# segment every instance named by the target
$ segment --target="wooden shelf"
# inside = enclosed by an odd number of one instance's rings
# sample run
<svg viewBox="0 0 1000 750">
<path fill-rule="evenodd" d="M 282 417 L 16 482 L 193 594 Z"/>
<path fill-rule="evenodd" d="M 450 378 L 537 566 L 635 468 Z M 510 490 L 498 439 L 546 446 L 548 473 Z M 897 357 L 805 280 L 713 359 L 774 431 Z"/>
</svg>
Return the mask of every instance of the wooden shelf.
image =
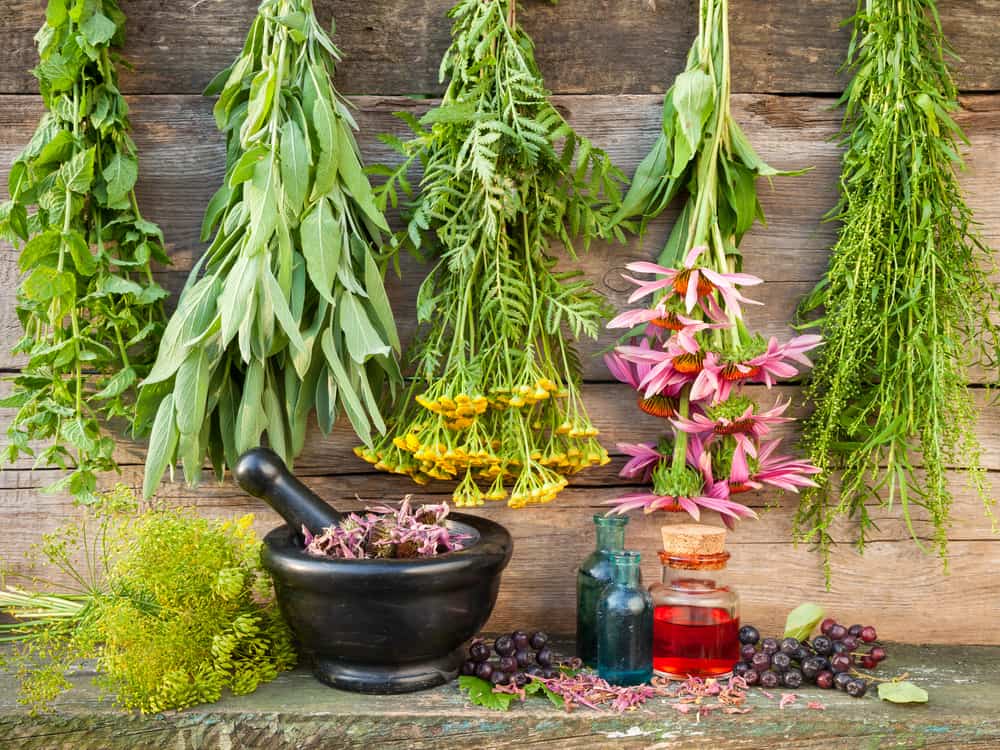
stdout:
<svg viewBox="0 0 1000 750">
<path fill-rule="evenodd" d="M 912 680 L 930 691 L 929 705 L 898 706 L 879 701 L 874 695 L 855 700 L 838 691 L 798 690 L 798 702 L 782 710 L 777 706 L 782 690 L 773 691 L 774 699 L 754 690 L 749 714 L 729 716 L 716 712 L 699 720 L 694 713 L 682 715 L 660 698 L 632 714 L 616 715 L 580 709 L 567 714 L 536 698 L 503 714 L 467 705 L 455 684 L 408 696 L 363 696 L 329 689 L 314 680 L 305 668 L 284 675 L 249 696 L 226 698 L 218 703 L 167 715 L 144 716 L 119 712 L 99 697 L 86 672 L 72 678 L 80 687 L 58 704 L 54 714 L 33 717 L 15 702 L 16 682 L 10 673 L 0 673 L 0 747 L 54 750 L 196 748 L 338 749 L 345 748 L 424 750 L 507 748 L 671 748 L 779 748 L 810 749 L 898 747 L 989 749 L 1000 747 L 1000 725 L 995 708 L 1000 704 L 1000 647 L 891 646 L 887 674 L 909 672 Z M 806 708 L 810 700 L 824 703 L 826 711 Z"/>
</svg>

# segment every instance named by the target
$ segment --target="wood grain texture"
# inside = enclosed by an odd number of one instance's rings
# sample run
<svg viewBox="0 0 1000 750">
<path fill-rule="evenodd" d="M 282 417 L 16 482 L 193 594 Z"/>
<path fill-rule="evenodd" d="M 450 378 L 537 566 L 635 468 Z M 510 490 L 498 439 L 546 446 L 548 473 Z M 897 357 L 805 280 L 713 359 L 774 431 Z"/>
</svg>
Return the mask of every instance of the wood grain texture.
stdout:
<svg viewBox="0 0 1000 750">
<path fill-rule="evenodd" d="M 866 748 L 923 748 L 927 750 L 994 750 L 1000 743 L 1000 725 L 994 711 L 1000 695 L 1000 649 L 979 647 L 918 647 L 889 644 L 891 671 L 906 671 L 932 695 L 930 705 L 896 706 L 873 699 L 856 700 L 839 691 L 801 690 L 797 703 L 780 709 L 778 699 L 756 691 L 749 698 L 750 713 L 728 716 L 718 711 L 700 719 L 674 711 L 667 699 L 654 698 L 639 710 L 622 715 L 585 710 L 561 711 L 538 697 L 505 713 L 470 706 L 454 684 L 407 696 L 363 696 L 334 690 L 317 683 L 305 668 L 284 674 L 247 697 L 225 697 L 218 703 L 158 716 L 124 714 L 101 702 L 86 669 L 72 678 L 75 689 L 52 713 L 34 718 L 15 703 L 16 683 L 10 674 L 0 673 L 0 745 L 27 750 L 142 750 L 212 748 L 287 750 L 519 750 L 525 746 L 545 750 L 705 750 L 754 750 L 763 747 L 785 750 L 831 750 Z M 555 643 L 556 653 L 570 653 L 570 643 Z M 820 701 L 827 710 L 809 710 L 809 701 Z"/>
<path fill-rule="evenodd" d="M 536 43 L 538 60 L 550 89 L 558 93 L 661 93 L 680 70 L 697 29 L 697 4 L 689 0 L 576 0 L 553 6 L 543 0 L 521 0 L 518 17 Z M 734 91 L 780 93 L 838 92 L 844 85 L 838 71 L 846 51 L 849 33 L 839 25 L 856 10 L 855 0 L 732 0 L 731 9 Z M 440 92 L 437 66 L 449 42 L 450 21 L 444 16 L 455 0 L 412 0 L 401 6 L 398 0 L 316 0 L 317 11 L 322 23 L 337 19 L 336 41 L 345 55 L 338 79 L 341 90 L 354 94 L 404 94 Z M 256 0 L 134 0 L 126 4 L 128 42 L 123 54 L 136 68 L 121 79 L 128 93 L 198 93 L 217 71 L 227 66 L 240 48 L 257 4 Z M 956 77 L 962 90 L 1000 90 L 1000 50 L 995 41 L 1000 32 L 1000 0 L 951 0 L 939 3 L 945 32 L 962 60 L 956 63 Z M 5 43 L 0 51 L 0 93 L 34 92 L 35 82 L 28 71 L 37 63 L 33 38 L 43 19 L 44 5 L 36 0 L 13 0 L 0 7 L 0 29 L 5 30 Z"/>
<path fill-rule="evenodd" d="M 820 221 L 837 199 L 839 115 L 828 98 L 794 94 L 836 92 L 842 84 L 835 74 L 846 40 L 836 21 L 851 12 L 854 2 L 755 2 L 733 0 L 736 89 L 772 93 L 736 95 L 733 111 L 762 155 L 777 168 L 815 167 L 806 175 L 760 186 L 769 226 L 755 228 L 744 241 L 747 270 L 768 280 L 753 296 L 767 304 L 749 311 L 751 325 L 769 335 L 787 336 L 796 304 L 822 274 L 837 227 Z M 886 636 L 913 641 L 1000 643 L 994 623 L 1000 615 L 1000 587 L 993 573 L 1000 562 L 1000 544 L 979 502 L 956 470 L 951 575 L 943 577 L 937 560 L 916 550 L 896 512 L 874 511 L 880 528 L 864 558 L 846 547 L 852 533 L 848 523 L 837 526 L 833 587 L 825 594 L 818 559 L 806 548 L 789 544 L 795 497 L 748 496 L 763 519 L 745 525 L 733 538 L 732 579 L 744 596 L 746 618 L 776 630 L 788 607 L 810 598 L 845 616 L 875 622 Z M 174 292 L 204 248 L 198 237 L 204 205 L 224 176 L 223 142 L 211 119 L 211 103 L 195 92 L 234 55 L 256 3 L 251 0 L 130 1 L 130 56 L 139 66 L 125 78 L 142 165 L 138 191 L 143 213 L 163 226 L 174 265 L 157 275 Z M 569 120 L 630 174 L 657 135 L 662 87 L 679 69 L 692 34 L 693 2 L 577 0 L 552 8 L 538 0 L 524 0 L 521 17 L 538 42 L 540 63 Z M 337 79 L 342 90 L 377 95 L 356 97 L 364 156 L 370 162 L 392 159 L 376 136 L 380 132 L 404 133 L 393 111 L 423 111 L 429 103 L 389 95 L 436 91 L 436 60 L 447 43 L 447 23 L 440 18 L 451 0 L 414 0 L 401 16 L 399 0 L 317 3 L 323 18 L 336 14 L 347 58 Z M 628 486 L 616 476 L 624 460 L 618 454 L 611 465 L 580 475 L 553 506 L 518 512 L 499 505 L 480 510 L 511 528 L 517 546 L 491 627 L 499 629 L 536 625 L 567 633 L 573 625 L 573 570 L 593 544 L 590 516 Z M 31 37 L 40 20 L 43 3 L 14 0 L 0 10 L 0 26 L 9 38 L 0 52 L 0 185 L 11 162 L 29 138 L 42 111 L 31 79 L 22 72 L 35 62 Z M 23 460 L 0 475 L 0 555 L 23 573 L 22 554 L 36 537 L 79 514 L 66 496 L 39 492 L 59 475 Z M 344 424 L 326 438 L 314 427 L 297 467 L 316 490 L 344 508 L 364 499 L 396 498 L 415 488 L 402 478 L 376 474 L 350 452 L 356 440 Z M 989 243 L 1000 247 L 1000 94 L 966 95 L 959 118 L 972 143 L 962 180 Z M 959 66 L 959 81 L 966 91 L 1000 91 L 1000 0 L 955 0 L 941 5 L 947 29 L 966 61 Z M 598 354 L 612 339 L 585 343 L 585 399 L 606 444 L 656 438 L 662 425 L 634 410 L 628 389 L 611 383 Z M 653 224 L 648 235 L 625 246 L 598 244 L 579 261 L 584 272 L 617 307 L 624 305 L 628 290 L 619 275 L 629 261 L 653 257 L 665 239 L 673 217 L 668 214 Z M 259 532 L 274 525 L 276 517 L 232 486 L 207 482 L 197 491 L 172 482 L 163 486 L 163 498 L 217 517 L 257 511 Z M 0 246 L 0 370 L 16 370 L 21 362 L 8 354 L 21 331 L 13 311 L 17 259 L 8 246 Z M 977 389 L 983 457 L 994 491 L 1000 486 L 1000 411 Z M 389 291 L 405 339 L 413 333 L 415 294 L 425 269 L 405 258 L 402 278 L 390 278 Z M 660 523 L 681 519 L 642 517 L 632 521 L 629 542 L 644 553 L 647 582 L 660 575 L 654 558 Z M 140 485 L 143 446 L 124 441 L 118 449 L 125 483 Z M 592 746 L 603 738 L 566 724 L 560 747 Z M 386 747 L 419 747 L 396 735 L 372 735 L 371 723 L 358 719 L 359 737 L 383 737 Z M 101 720 L 69 718 L 63 728 L 78 740 L 81 725 L 96 733 Z M 918 508 L 914 523 L 918 537 L 930 538 L 929 524 Z M 116 728 L 122 738 L 141 736 L 147 729 L 139 724 Z M 268 736 L 257 718 L 249 717 L 244 731 Z M 777 390 L 800 405 L 802 392 L 792 385 Z M 537 728 L 535 736 L 543 743 L 561 735 Z M 0 745 L 11 725 L 0 714 Z M 425 497 L 449 492 L 448 484 L 438 484 Z"/>
<path fill-rule="evenodd" d="M 765 335 L 787 336 L 795 307 L 824 271 L 836 226 L 821 219 L 835 202 L 840 150 L 832 141 L 839 126 L 839 114 L 825 101 L 816 98 L 743 95 L 735 97 L 733 110 L 762 156 L 777 168 L 814 167 L 807 175 L 774 179 L 773 188 L 763 181 L 759 190 L 769 224 L 755 227 L 742 243 L 747 271 L 760 275 L 768 282 L 750 295 L 766 304 L 748 309 L 748 320 Z M 224 143 L 211 118 L 211 101 L 200 97 L 139 97 L 131 98 L 132 114 L 141 161 L 138 191 L 142 212 L 164 228 L 174 265 L 159 274 L 161 282 L 175 293 L 182 287 L 186 273 L 205 247 L 199 240 L 203 208 L 224 176 Z M 660 116 L 661 96 L 557 96 L 556 103 L 582 133 L 607 150 L 618 165 L 629 175 L 655 140 Z M 1000 183 L 1000 95 L 969 96 L 958 119 L 971 137 L 967 169 L 961 176 L 987 241 L 1000 247 L 1000 203 L 994 199 L 995 184 Z M 627 246 L 599 243 L 581 257 L 580 268 L 617 307 L 625 304 L 630 288 L 620 277 L 626 263 L 655 256 L 667 237 L 673 215 L 668 213 L 653 224 L 645 238 L 632 240 Z M 361 146 L 369 163 L 394 161 L 394 155 L 376 137 L 381 132 L 404 135 L 404 125 L 392 114 L 404 108 L 421 113 L 429 104 L 398 98 L 364 97 L 358 99 Z M 42 109 L 36 98 L 0 97 L 0 184 L 5 184 L 8 166 L 29 138 Z M 416 292 L 425 270 L 406 256 L 402 278 L 390 277 L 389 290 L 404 339 L 413 333 Z M 0 242 L 0 344 L 16 341 L 20 334 L 13 303 L 17 275 L 15 255 Z M 608 379 L 602 362 L 595 355 L 615 341 L 610 331 L 597 342 L 583 342 L 587 379 Z M 18 366 L 5 345 L 0 351 L 0 369 Z"/>
</svg>

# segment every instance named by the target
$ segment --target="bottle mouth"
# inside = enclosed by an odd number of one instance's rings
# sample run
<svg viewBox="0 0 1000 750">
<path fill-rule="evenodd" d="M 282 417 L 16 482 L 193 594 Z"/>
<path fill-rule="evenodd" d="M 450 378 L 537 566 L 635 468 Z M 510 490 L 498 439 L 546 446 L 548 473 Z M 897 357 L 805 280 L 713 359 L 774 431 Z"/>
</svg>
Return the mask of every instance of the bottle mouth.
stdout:
<svg viewBox="0 0 1000 750">
<path fill-rule="evenodd" d="M 598 527 L 607 528 L 624 528 L 627 524 L 629 520 L 629 516 L 622 516 L 618 515 L 614 516 L 609 516 L 602 514 L 595 514 L 593 517 L 593 521 Z"/>
<path fill-rule="evenodd" d="M 686 570 L 720 570 L 725 568 L 730 556 L 728 550 L 717 554 L 699 555 L 676 555 L 665 550 L 658 552 L 662 564 L 672 568 Z"/>
</svg>

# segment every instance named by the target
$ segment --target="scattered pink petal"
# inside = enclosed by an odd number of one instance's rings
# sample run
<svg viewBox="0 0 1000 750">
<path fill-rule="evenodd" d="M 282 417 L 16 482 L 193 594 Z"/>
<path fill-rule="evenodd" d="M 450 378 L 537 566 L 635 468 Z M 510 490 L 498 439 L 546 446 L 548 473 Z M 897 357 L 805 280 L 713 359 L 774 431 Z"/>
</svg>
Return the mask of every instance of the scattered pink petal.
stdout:
<svg viewBox="0 0 1000 750">
<path fill-rule="evenodd" d="M 807 709 L 820 710 L 826 710 L 827 706 L 819 701 L 811 701 L 807 703 Z"/>
<path fill-rule="evenodd" d="M 798 700 L 797 694 L 793 693 L 784 693 L 781 698 L 779 704 L 779 708 L 783 709 L 790 705 L 795 704 Z"/>
</svg>

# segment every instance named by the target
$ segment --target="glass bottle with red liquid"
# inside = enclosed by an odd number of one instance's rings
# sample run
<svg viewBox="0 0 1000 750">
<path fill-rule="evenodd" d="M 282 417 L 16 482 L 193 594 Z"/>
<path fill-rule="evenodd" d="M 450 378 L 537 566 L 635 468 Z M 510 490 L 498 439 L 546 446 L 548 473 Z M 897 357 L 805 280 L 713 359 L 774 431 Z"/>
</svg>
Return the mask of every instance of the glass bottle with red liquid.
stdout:
<svg viewBox="0 0 1000 750">
<path fill-rule="evenodd" d="M 661 676 L 682 679 L 692 676 L 705 678 L 728 676 L 740 655 L 738 632 L 740 627 L 738 595 L 724 582 L 724 570 L 730 555 L 724 550 L 726 530 L 722 528 L 697 524 L 676 524 L 662 528 L 664 550 L 659 554 L 663 567 L 662 582 L 650 587 L 654 608 L 653 665 L 655 673 Z"/>
</svg>

